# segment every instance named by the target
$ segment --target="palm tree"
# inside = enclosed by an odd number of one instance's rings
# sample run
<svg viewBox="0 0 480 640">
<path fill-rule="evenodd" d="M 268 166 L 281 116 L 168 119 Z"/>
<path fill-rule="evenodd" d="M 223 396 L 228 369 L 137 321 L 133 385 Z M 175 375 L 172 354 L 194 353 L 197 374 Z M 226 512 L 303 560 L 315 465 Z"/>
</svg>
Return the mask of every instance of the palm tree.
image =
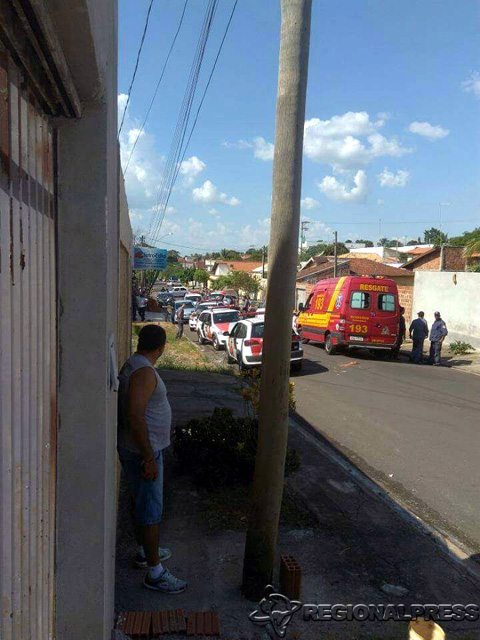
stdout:
<svg viewBox="0 0 480 640">
<path fill-rule="evenodd" d="M 480 239 L 477 238 L 466 245 L 463 252 L 465 257 L 471 257 L 475 254 L 480 254 Z"/>
</svg>

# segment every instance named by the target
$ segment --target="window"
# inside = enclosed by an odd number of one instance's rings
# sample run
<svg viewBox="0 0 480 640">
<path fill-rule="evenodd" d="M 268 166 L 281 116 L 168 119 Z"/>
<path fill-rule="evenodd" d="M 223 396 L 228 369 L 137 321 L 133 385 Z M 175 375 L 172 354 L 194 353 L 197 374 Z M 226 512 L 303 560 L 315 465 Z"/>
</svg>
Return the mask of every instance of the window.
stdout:
<svg viewBox="0 0 480 640">
<path fill-rule="evenodd" d="M 235 312 L 229 312 L 215 313 L 214 316 L 214 322 L 218 324 L 219 323 L 227 323 L 237 322 L 239 319 L 238 312 L 234 311 Z"/>
<path fill-rule="evenodd" d="M 351 298 L 351 303 L 350 305 L 352 309 L 368 309 L 370 306 L 370 294 L 365 292 L 353 291 Z"/>
<path fill-rule="evenodd" d="M 260 324 L 253 324 L 252 326 L 252 330 L 251 337 L 254 338 L 263 338 L 264 330 L 264 324 L 262 323 Z"/>
<path fill-rule="evenodd" d="M 312 293 L 311 293 L 306 302 L 304 306 L 304 310 L 308 310 L 309 308 L 314 294 Z"/>
<path fill-rule="evenodd" d="M 238 339 L 244 339 L 246 336 L 247 332 L 247 328 L 244 324 L 240 324 L 236 326 L 238 326 L 238 330 L 235 337 Z"/>
<path fill-rule="evenodd" d="M 378 309 L 384 311 L 391 311 L 391 312 L 395 311 L 395 299 L 394 295 L 390 294 L 379 294 L 378 299 Z"/>
</svg>

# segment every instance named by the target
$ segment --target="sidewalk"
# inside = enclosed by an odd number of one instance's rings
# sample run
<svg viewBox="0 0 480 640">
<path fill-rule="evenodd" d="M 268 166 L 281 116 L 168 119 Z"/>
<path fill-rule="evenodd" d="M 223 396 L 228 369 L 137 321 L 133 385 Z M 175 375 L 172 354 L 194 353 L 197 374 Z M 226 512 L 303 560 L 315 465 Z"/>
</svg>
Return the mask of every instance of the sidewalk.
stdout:
<svg viewBox="0 0 480 640">
<path fill-rule="evenodd" d="M 476 350 L 460 356 L 454 354 L 450 352 L 448 345 L 445 345 L 442 350 L 442 360 L 444 364 L 447 364 L 451 367 L 461 371 L 475 375 L 480 375 L 480 350 Z M 413 343 L 411 340 L 407 340 L 402 346 L 401 352 L 404 356 L 409 358 L 411 354 Z M 426 341 L 425 340 L 425 348 L 424 353 L 427 358 L 430 342 Z"/>
<path fill-rule="evenodd" d="M 348 471 L 334 462 L 303 427 L 291 424 L 290 445 L 302 452 L 302 470 L 288 481 L 289 490 L 303 509 L 305 504 L 314 515 L 305 519 L 309 525 L 294 529 L 283 527 L 279 533 L 278 554 L 294 555 L 302 570 L 302 602 L 307 603 L 478 603 L 478 583 L 435 542 L 408 522 L 378 497 L 358 483 Z M 177 472 L 172 454 L 168 452 L 166 468 L 165 494 L 166 504 L 162 544 L 172 548 L 173 556 L 167 565 L 173 573 L 189 580 L 189 587 L 185 593 L 174 596 L 166 596 L 141 588 L 143 574 L 132 567 L 132 555 L 135 549 L 125 493 L 121 496 L 118 524 L 116 610 L 150 611 L 183 608 L 187 611 L 215 610 L 221 615 L 222 638 L 236 640 L 264 640 L 269 637 L 264 627 L 256 627 L 247 618 L 257 604 L 245 600 L 240 593 L 245 533 L 245 521 L 226 531 L 211 522 L 212 511 L 206 508 L 206 494 L 189 479 Z M 167 386 L 175 422 L 184 422 L 187 418 L 209 414 L 215 406 L 230 406 L 239 414 L 244 413 L 243 401 L 237 393 L 238 379 L 217 374 L 175 371 L 160 371 Z M 321 637 L 340 640 L 372 639 L 393 640 L 407 638 L 406 623 L 352 622 L 304 622 L 297 613 L 288 628 L 286 638 L 308 640 Z M 480 622 L 443 623 L 449 639 L 463 640 L 480 638 Z M 274 582 L 278 577 L 278 562 Z"/>
</svg>

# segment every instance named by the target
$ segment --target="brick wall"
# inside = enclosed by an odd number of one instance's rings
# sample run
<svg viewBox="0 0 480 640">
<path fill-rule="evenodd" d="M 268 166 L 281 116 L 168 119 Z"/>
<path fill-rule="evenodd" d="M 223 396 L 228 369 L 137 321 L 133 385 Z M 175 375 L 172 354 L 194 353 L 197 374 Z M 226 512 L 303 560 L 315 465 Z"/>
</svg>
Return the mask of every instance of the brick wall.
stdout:
<svg viewBox="0 0 480 640">
<path fill-rule="evenodd" d="M 408 329 L 408 326 L 412 319 L 413 309 L 412 310 L 413 300 L 413 285 L 398 285 L 399 299 L 399 304 L 405 308 L 405 319 Z"/>
<path fill-rule="evenodd" d="M 444 247 L 443 266 L 443 271 L 466 271 L 466 261 L 463 255 L 463 247 Z"/>
<path fill-rule="evenodd" d="M 440 257 L 439 253 L 434 253 L 436 254 L 426 256 L 420 259 L 415 263 L 414 270 L 431 271 L 440 271 Z"/>
</svg>

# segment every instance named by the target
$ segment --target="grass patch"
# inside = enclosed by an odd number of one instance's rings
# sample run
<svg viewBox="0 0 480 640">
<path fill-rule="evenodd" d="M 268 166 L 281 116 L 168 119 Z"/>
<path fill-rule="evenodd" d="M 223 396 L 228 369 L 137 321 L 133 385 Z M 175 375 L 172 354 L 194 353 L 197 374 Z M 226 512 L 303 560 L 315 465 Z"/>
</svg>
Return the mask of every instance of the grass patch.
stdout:
<svg viewBox="0 0 480 640">
<path fill-rule="evenodd" d="M 208 358 L 208 356 L 185 338 L 175 339 L 177 327 L 171 323 L 161 322 L 156 322 L 164 328 L 167 334 L 167 342 L 165 350 L 163 354 L 157 363 L 157 368 L 162 369 L 193 371 L 204 371 L 231 375 L 235 372 L 227 365 L 220 364 Z M 132 333 L 132 352 L 135 352 L 138 344 L 138 334 L 143 325 L 140 323 L 134 323 Z"/>
<path fill-rule="evenodd" d="M 216 490 L 204 490 L 202 497 L 202 515 L 207 521 L 211 530 L 227 530 L 246 531 L 250 509 L 250 501 L 251 485 L 245 486 L 222 487 Z M 288 529 L 310 529 L 318 527 L 318 523 L 314 516 L 306 509 L 297 504 L 286 487 L 283 496 L 280 520 L 280 525 Z"/>
</svg>

